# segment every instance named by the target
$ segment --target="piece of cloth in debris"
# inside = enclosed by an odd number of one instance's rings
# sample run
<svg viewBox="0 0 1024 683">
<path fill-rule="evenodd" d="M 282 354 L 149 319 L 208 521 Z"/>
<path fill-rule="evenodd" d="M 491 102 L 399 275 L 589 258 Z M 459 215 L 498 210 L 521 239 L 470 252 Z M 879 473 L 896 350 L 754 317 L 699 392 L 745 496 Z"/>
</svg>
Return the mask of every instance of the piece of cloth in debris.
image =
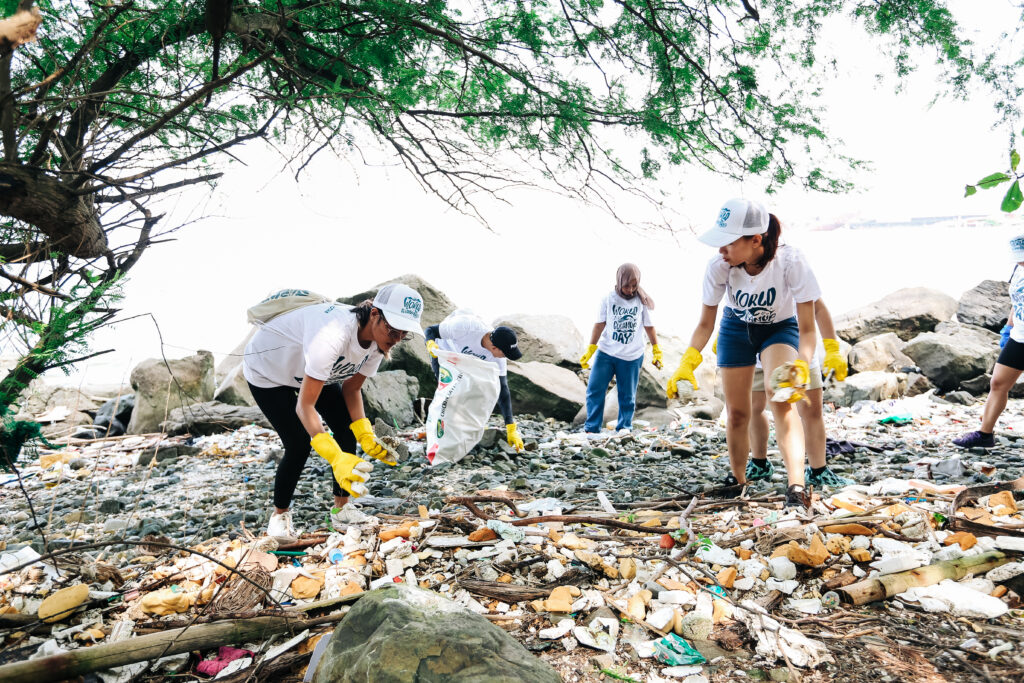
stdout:
<svg viewBox="0 0 1024 683">
<path fill-rule="evenodd" d="M 214 676 L 224 669 L 232 662 L 243 657 L 254 657 L 253 651 L 227 646 L 221 646 L 218 650 L 218 656 L 214 659 L 201 661 L 196 668 L 197 672 L 205 675 Z"/>
</svg>

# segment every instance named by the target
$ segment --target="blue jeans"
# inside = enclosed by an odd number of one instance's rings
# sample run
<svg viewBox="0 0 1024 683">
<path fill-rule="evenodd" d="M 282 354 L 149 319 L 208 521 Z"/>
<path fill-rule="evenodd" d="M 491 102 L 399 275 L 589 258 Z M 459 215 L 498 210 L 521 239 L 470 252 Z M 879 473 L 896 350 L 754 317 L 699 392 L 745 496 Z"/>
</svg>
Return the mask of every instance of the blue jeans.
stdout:
<svg viewBox="0 0 1024 683">
<path fill-rule="evenodd" d="M 640 371 L 643 361 L 643 356 L 631 361 L 622 360 L 610 355 L 597 351 L 594 356 L 592 368 L 588 383 L 586 400 L 587 414 L 585 425 L 585 432 L 599 432 L 602 426 L 606 392 L 612 377 L 616 378 L 618 402 L 618 420 L 616 429 L 631 428 L 635 407 L 635 403 Z"/>
</svg>

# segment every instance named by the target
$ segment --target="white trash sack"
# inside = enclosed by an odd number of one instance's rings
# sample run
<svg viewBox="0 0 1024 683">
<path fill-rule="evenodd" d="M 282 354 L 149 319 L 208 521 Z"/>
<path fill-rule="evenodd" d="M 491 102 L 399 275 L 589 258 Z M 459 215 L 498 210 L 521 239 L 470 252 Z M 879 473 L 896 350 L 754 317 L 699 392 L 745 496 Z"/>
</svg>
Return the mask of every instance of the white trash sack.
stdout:
<svg viewBox="0 0 1024 683">
<path fill-rule="evenodd" d="M 470 355 L 438 349 L 439 373 L 438 385 L 429 409 L 426 423 L 427 445 L 426 456 L 431 465 L 459 462 L 480 440 L 497 401 L 500 388 L 497 365 Z"/>
</svg>

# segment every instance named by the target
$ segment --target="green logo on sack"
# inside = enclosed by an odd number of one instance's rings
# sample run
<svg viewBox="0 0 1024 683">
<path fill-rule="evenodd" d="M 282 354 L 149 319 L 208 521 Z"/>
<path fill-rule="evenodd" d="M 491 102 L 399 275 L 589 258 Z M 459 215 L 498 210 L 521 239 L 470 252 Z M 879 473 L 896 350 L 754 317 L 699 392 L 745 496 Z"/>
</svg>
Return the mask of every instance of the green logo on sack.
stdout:
<svg viewBox="0 0 1024 683">
<path fill-rule="evenodd" d="M 439 419 L 437 423 L 436 434 L 437 438 L 443 437 L 444 433 L 444 421 Z"/>
<path fill-rule="evenodd" d="M 452 377 L 451 372 L 447 368 L 441 367 L 439 370 L 439 383 L 443 385 L 452 382 Z"/>
</svg>

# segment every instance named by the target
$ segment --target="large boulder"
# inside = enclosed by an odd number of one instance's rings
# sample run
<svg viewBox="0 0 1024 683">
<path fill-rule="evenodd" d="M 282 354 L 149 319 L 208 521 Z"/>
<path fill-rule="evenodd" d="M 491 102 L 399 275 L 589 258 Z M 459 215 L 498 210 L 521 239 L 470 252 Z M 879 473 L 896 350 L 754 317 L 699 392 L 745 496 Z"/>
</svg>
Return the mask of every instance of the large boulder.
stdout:
<svg viewBox="0 0 1024 683">
<path fill-rule="evenodd" d="M 273 427 L 258 407 L 236 406 L 213 401 L 208 401 L 174 409 L 166 420 L 160 426 L 162 431 L 172 435 L 188 433 L 194 435 L 207 435 L 235 430 L 253 423 L 269 429 Z"/>
<path fill-rule="evenodd" d="M 583 337 L 570 318 L 563 315 L 539 315 L 517 314 L 499 318 L 493 321 L 494 327 L 505 326 L 514 330 L 518 338 L 518 345 L 523 354 L 523 360 L 550 363 L 571 369 L 579 368 L 579 360 L 585 349 L 585 343 Z"/>
<path fill-rule="evenodd" d="M 435 593 L 404 584 L 375 590 L 362 597 L 336 628 L 312 678 L 313 683 L 559 683 L 562 678 L 546 663 L 535 657 L 510 635 L 481 616 Z"/>
<path fill-rule="evenodd" d="M 243 340 L 216 366 L 215 374 L 216 388 L 214 394 L 215 400 L 232 405 L 247 406 L 256 406 L 255 402 L 243 373 L 242 368 L 245 347 L 257 331 L 258 327 L 252 326 Z"/>
<path fill-rule="evenodd" d="M 836 383 L 825 391 L 824 401 L 833 403 L 839 406 L 851 406 L 860 400 L 879 401 L 899 398 L 906 390 L 906 375 L 895 373 L 879 371 L 867 371 L 848 376 L 845 381 Z"/>
<path fill-rule="evenodd" d="M 131 384 L 135 392 L 135 405 L 128 428 L 129 433 L 139 434 L 158 431 L 161 423 L 175 409 L 212 400 L 215 388 L 214 373 L 214 359 L 212 353 L 201 350 L 192 356 L 176 360 L 148 359 L 134 368 L 131 374 Z"/>
<path fill-rule="evenodd" d="M 416 419 L 413 404 L 418 395 L 419 385 L 417 379 L 400 370 L 380 372 L 364 381 L 362 392 L 366 416 L 372 421 L 379 418 L 389 425 L 397 424 L 401 428 L 413 423 Z"/>
<path fill-rule="evenodd" d="M 38 421 L 43 425 L 42 432 L 45 437 L 52 438 L 70 436 L 80 426 L 93 424 L 95 414 L 103 400 L 92 396 L 76 388 L 51 385 L 38 379 L 30 383 L 27 389 L 19 398 L 16 419 Z"/>
<path fill-rule="evenodd" d="M 1006 324 L 1011 304 L 1008 293 L 1008 283 L 1004 281 L 986 280 L 964 293 L 960 300 L 956 313 L 958 321 L 988 329 L 997 332 Z"/>
<path fill-rule="evenodd" d="M 913 365 L 914 361 L 904 354 L 901 350 L 905 342 L 892 332 L 883 333 L 859 342 L 851 348 L 848 362 L 851 369 L 856 372 L 885 371 L 897 371 L 901 368 Z"/>
<path fill-rule="evenodd" d="M 873 303 L 838 316 L 835 321 L 838 336 L 853 344 L 883 333 L 893 332 L 906 342 L 920 333 L 933 330 L 938 323 L 949 320 L 956 312 L 958 304 L 955 299 L 941 292 L 925 288 L 908 288 L 899 290 Z"/>
<path fill-rule="evenodd" d="M 367 299 L 372 299 L 380 288 L 387 284 L 400 283 L 409 286 L 418 291 L 423 298 L 424 306 L 421 317 L 421 322 L 424 327 L 440 323 L 445 317 L 456 309 L 456 305 L 441 291 L 415 274 L 406 274 L 383 282 L 368 290 L 353 295 L 338 298 L 337 302 L 353 305 L 357 305 Z"/>
<path fill-rule="evenodd" d="M 919 335 L 904 346 L 903 352 L 914 360 L 915 364 L 920 367 L 923 374 L 934 383 L 940 392 L 956 390 L 962 381 L 968 380 L 990 371 L 999 352 L 998 342 L 988 342 L 979 336 L 976 330 L 966 329 L 953 334 L 944 334 L 931 332 Z"/>
<path fill-rule="evenodd" d="M 508 380 L 514 412 L 518 414 L 535 413 L 565 421 L 571 421 L 585 403 L 585 385 L 573 371 L 550 364 L 533 362 L 508 362 Z"/>
</svg>

